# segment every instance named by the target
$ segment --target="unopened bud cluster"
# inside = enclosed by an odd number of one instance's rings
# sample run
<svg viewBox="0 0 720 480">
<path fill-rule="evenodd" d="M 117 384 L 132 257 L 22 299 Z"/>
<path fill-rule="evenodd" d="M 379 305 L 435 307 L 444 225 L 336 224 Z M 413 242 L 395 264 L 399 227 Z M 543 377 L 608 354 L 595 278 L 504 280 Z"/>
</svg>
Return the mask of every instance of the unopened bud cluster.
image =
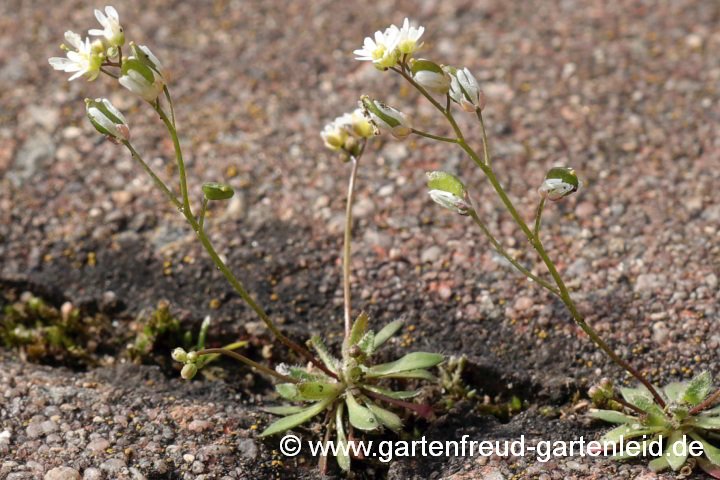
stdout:
<svg viewBox="0 0 720 480">
<path fill-rule="evenodd" d="M 369 138 L 374 135 L 374 129 L 370 122 L 364 115 L 362 110 L 359 107 L 352 112 L 344 114 L 326 125 L 320 135 L 323 140 L 326 147 L 332 150 L 345 152 L 349 155 L 356 156 L 362 151 L 362 144 L 361 140 Z"/>
<path fill-rule="evenodd" d="M 187 352 L 181 348 L 177 348 L 172 351 L 171 356 L 173 360 L 184 364 L 181 373 L 182 379 L 191 380 L 204 365 L 203 357 L 194 352 Z"/>
</svg>

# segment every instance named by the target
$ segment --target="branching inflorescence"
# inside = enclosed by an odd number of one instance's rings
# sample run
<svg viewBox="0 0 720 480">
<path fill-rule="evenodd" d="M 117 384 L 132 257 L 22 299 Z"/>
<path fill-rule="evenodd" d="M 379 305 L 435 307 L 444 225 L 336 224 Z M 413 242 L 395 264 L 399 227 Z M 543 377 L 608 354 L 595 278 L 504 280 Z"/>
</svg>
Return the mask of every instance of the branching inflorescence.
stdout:
<svg viewBox="0 0 720 480">
<path fill-rule="evenodd" d="M 49 62 L 54 69 L 72 73 L 69 81 L 85 76 L 91 82 L 104 74 L 147 102 L 159 116 L 171 137 L 175 151 L 180 197 L 176 196 L 172 187 L 164 183 L 130 143 L 130 128 L 126 118 L 107 98 L 85 99 L 87 116 L 94 128 L 112 142 L 126 147 L 134 159 L 147 173 L 185 219 L 215 264 L 236 291 L 279 340 L 308 364 L 295 366 L 280 365 L 274 370 L 232 350 L 245 344 L 238 342 L 219 348 L 204 348 L 207 326 L 203 331 L 196 349 L 189 352 L 177 347 L 172 354 L 173 359 L 184 364 L 181 373 L 183 379 L 192 379 L 201 368 L 220 355 L 226 355 L 279 380 L 276 389 L 281 396 L 300 405 L 267 408 L 268 412 L 285 416 L 269 426 L 260 436 L 269 436 L 297 427 L 324 412 L 325 443 L 334 442 L 338 465 L 345 471 L 350 471 L 349 442 L 357 442 L 354 430 L 378 432 L 385 428 L 395 431 L 402 429 L 404 421 L 392 409 L 401 408 L 425 418 L 433 416 L 430 406 L 411 402 L 420 391 L 393 391 L 388 388 L 387 379 L 437 380 L 428 369 L 444 362 L 444 356 L 436 353 L 413 352 L 393 362 L 376 364 L 372 360 L 377 348 L 390 339 L 404 325 L 402 320 L 393 321 L 376 333 L 369 329 L 369 317 L 363 312 L 352 322 L 350 275 L 352 208 L 358 163 L 369 137 L 374 134 L 374 124 L 367 120 L 360 109 L 338 118 L 324 129 L 321 136 L 329 148 L 346 152 L 352 165 L 348 190 L 343 266 L 345 334 L 340 358 L 333 356 L 316 335 L 308 342 L 314 353 L 283 335 L 272 320 L 248 293 L 215 250 L 205 231 L 205 217 L 209 202 L 227 200 L 235 194 L 230 185 L 214 182 L 202 184 L 203 197 L 199 215 L 193 213 L 172 101 L 168 86 L 168 72 L 149 48 L 130 43 L 131 57 L 123 56 L 122 48 L 125 44 L 125 35 L 116 10 L 108 5 L 103 13 L 96 9 L 95 14 L 104 30 L 90 30 L 90 35 L 101 37 L 92 42 L 71 31 L 64 33 L 70 46 L 63 45 L 67 58 L 52 57 Z M 379 112 L 394 127 L 399 126 L 392 113 L 378 106 Z M 322 456 L 320 465 L 323 472 L 327 467 L 327 458 Z M 411 133 L 409 129 L 396 128 L 397 135 Z M 163 105 L 162 96 L 169 108 L 169 116 Z M 406 46 L 411 40 L 403 36 Z"/>
</svg>

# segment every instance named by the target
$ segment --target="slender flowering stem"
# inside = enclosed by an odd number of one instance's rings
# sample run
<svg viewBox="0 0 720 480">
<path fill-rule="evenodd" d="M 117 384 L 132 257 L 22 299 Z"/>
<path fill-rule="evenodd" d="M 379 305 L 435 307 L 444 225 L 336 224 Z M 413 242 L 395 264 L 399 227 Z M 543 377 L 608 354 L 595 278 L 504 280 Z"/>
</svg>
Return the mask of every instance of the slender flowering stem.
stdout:
<svg viewBox="0 0 720 480">
<path fill-rule="evenodd" d="M 489 168 L 491 166 L 491 157 L 489 149 L 488 139 L 481 111 L 479 108 L 475 110 L 481 126 L 483 137 L 483 147 L 485 162 Z"/>
<path fill-rule="evenodd" d="M 491 242 L 498 252 L 512 264 L 516 268 L 526 276 L 556 295 L 560 296 L 559 290 L 540 278 L 533 274 L 520 264 L 508 254 L 490 232 L 478 216 L 476 210 L 469 210 L 469 215 L 481 229 L 490 242 Z"/>
<path fill-rule="evenodd" d="M 627 408 L 632 410 L 642 416 L 646 416 L 648 415 L 646 411 L 628 402 L 621 398 L 617 397 L 614 397 L 610 399 L 622 405 Z"/>
<path fill-rule="evenodd" d="M 180 177 L 181 189 L 183 200 L 183 207 L 184 213 L 192 215 L 187 188 L 187 182 L 185 172 L 185 167 L 176 130 L 174 126 L 170 121 L 161 106 L 159 100 L 154 103 L 155 109 L 165 124 L 172 138 L 175 150 L 179 176 Z"/>
<path fill-rule="evenodd" d="M 333 378 L 338 377 L 328 369 L 306 349 L 292 341 L 280 332 L 269 317 L 247 292 L 242 284 L 227 267 L 218 255 L 204 231 L 195 219 L 189 209 L 179 208 L 183 206 L 163 183 L 141 159 L 128 142 L 123 142 L 130 150 L 135 158 L 141 163 L 158 185 L 181 211 L 214 263 L 241 297 L 262 320 L 270 331 L 285 345 L 307 359 L 323 372 Z M 176 157 L 181 157 L 179 143 L 176 143 Z M 167 125 L 171 126 L 166 116 L 162 115 Z"/>
<path fill-rule="evenodd" d="M 176 126 L 174 108 L 171 96 L 168 88 L 166 84 L 163 88 L 169 107 L 170 107 L 171 119 L 173 127 L 176 128 Z"/>
<path fill-rule="evenodd" d="M 415 412 L 422 417 L 426 419 L 430 418 L 433 412 L 432 408 L 430 406 L 423 404 L 419 404 L 407 402 L 392 398 L 385 395 L 370 391 L 371 390 L 362 389 L 363 394 L 369 397 L 384 401 L 391 404 L 411 410 Z"/>
<path fill-rule="evenodd" d="M 204 219 L 206 214 L 207 208 L 207 206 L 209 201 L 207 197 L 204 197 L 201 211 L 200 216 L 198 221 L 198 225 L 200 230 L 203 230 L 204 226 Z"/>
<path fill-rule="evenodd" d="M 118 48 L 118 67 L 121 68 L 122 68 L 122 61 L 123 63 L 122 56 L 122 49 L 119 45 Z"/>
<path fill-rule="evenodd" d="M 541 218 L 543 211 L 546 198 L 542 197 L 537 208 L 536 214 L 535 225 L 533 234 L 534 234 L 535 239 L 539 241 L 539 234 L 541 223 Z"/>
<path fill-rule="evenodd" d="M 428 138 L 444 142 L 451 143 L 459 143 L 459 140 L 457 139 L 450 138 L 438 136 L 430 134 L 417 130 L 413 128 L 412 130 L 411 128 L 412 133 Z"/>
<path fill-rule="evenodd" d="M 100 71 L 111 77 L 115 79 L 119 79 L 120 77 L 117 75 L 101 67 L 100 66 Z"/>
<path fill-rule="evenodd" d="M 266 374 L 277 378 L 285 382 L 296 383 L 300 383 L 300 381 L 281 374 L 263 365 L 253 361 L 231 350 L 224 348 L 212 348 L 201 350 L 196 352 L 199 356 L 203 355 L 220 354 L 229 356 L 258 370 Z"/>
<path fill-rule="evenodd" d="M 123 141 L 122 143 L 126 146 L 131 153 L 132 157 L 136 160 L 151 177 L 155 182 L 158 187 L 162 190 L 173 204 L 178 208 L 182 207 L 182 204 L 176 197 L 167 187 L 156 175 L 153 171 L 143 160 L 135 150 L 132 146 L 129 141 Z"/>
<path fill-rule="evenodd" d="M 351 259 L 352 223 L 352 210 L 357 172 L 359 160 L 362 154 L 362 150 L 357 157 L 353 156 L 350 157 L 351 167 L 348 189 L 346 211 L 346 222 L 344 234 L 343 284 L 344 294 L 344 318 L 345 344 L 348 340 L 352 326 L 351 313 L 351 296 L 350 281 Z M 362 148 L 364 149 L 365 143 Z"/>
<path fill-rule="evenodd" d="M 393 67 L 392 70 L 401 75 L 428 99 L 446 118 L 451 125 L 458 138 L 458 144 L 473 160 L 486 176 L 515 222 L 519 225 L 523 232 L 533 245 L 548 269 L 559 290 L 559 296 L 565 304 L 574 320 L 599 348 L 605 352 L 613 361 L 627 371 L 639 381 L 650 391 L 658 405 L 664 408 L 665 402 L 651 383 L 627 362 L 618 356 L 587 323 L 582 315 L 578 312 L 560 275 L 538 239 L 530 229 L 517 211 L 494 174 L 491 167 L 491 160 L 483 122 L 481 114 L 477 111 L 479 121 L 483 127 L 484 137 L 484 150 L 486 161 L 481 160 L 475 152 L 465 141 L 461 131 L 454 119 L 450 110 L 442 107 L 429 93 L 402 70 Z"/>
</svg>

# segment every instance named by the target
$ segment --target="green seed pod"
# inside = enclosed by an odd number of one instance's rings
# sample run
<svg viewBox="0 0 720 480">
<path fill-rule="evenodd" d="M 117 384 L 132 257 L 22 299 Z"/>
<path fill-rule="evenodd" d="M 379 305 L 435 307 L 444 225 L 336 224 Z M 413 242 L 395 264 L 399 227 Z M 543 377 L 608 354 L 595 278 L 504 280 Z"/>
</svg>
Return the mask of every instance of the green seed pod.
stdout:
<svg viewBox="0 0 720 480">
<path fill-rule="evenodd" d="M 541 196 L 552 201 L 557 201 L 577 191 L 582 184 L 578 179 L 574 169 L 570 167 L 555 167 L 548 172 L 542 185 L 539 187 L 538 192 Z"/>
<path fill-rule="evenodd" d="M 234 196 L 234 190 L 230 185 L 214 182 L 210 182 L 203 184 L 202 188 L 205 196 L 210 200 L 225 200 Z"/>
</svg>

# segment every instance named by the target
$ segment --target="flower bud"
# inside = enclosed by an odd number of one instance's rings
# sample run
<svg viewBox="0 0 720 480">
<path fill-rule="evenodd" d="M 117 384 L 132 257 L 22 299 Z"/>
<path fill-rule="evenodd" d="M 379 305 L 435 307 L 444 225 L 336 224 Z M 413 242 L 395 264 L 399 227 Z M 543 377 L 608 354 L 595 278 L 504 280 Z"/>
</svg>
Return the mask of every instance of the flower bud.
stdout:
<svg viewBox="0 0 720 480">
<path fill-rule="evenodd" d="M 538 189 L 538 193 L 543 197 L 553 201 L 557 201 L 575 192 L 582 184 L 578 179 L 575 170 L 570 167 L 557 167 L 551 169 L 547 174 L 543 183 Z"/>
<path fill-rule="evenodd" d="M 198 370 L 197 366 L 193 363 L 187 363 L 189 364 L 185 364 L 181 371 L 181 375 L 183 379 L 188 380 L 192 379 L 196 374 Z"/>
<path fill-rule="evenodd" d="M 150 50 L 147 46 L 137 46 L 134 42 L 130 42 L 130 44 L 134 57 L 160 74 L 167 83 L 169 77 L 168 72 L 163 66 L 159 60 Z"/>
<path fill-rule="evenodd" d="M 466 111 L 471 113 L 477 110 L 482 111 L 487 103 L 487 97 L 484 92 L 480 89 L 476 79 L 467 68 L 459 69 L 452 67 L 446 67 L 446 71 L 451 75 L 450 97 L 456 102 Z"/>
<path fill-rule="evenodd" d="M 412 74 L 415 81 L 424 88 L 434 93 L 444 94 L 449 91 L 451 84 L 451 76 L 447 73 L 437 64 L 428 60 L 421 59 L 413 62 L 412 67 Z"/>
<path fill-rule="evenodd" d="M 107 136 L 107 138 L 116 143 L 129 140 L 130 136 L 130 132 L 125 118 L 119 110 L 115 108 L 109 100 L 99 98 L 95 100 L 85 99 L 87 115 L 90 121 L 97 131 Z"/>
<path fill-rule="evenodd" d="M 177 348 L 172 351 L 171 355 L 172 359 L 176 361 L 181 363 L 185 363 L 187 359 L 187 354 L 184 349 L 180 348 Z"/>
<path fill-rule="evenodd" d="M 336 122 L 331 122 L 325 126 L 321 133 L 321 137 L 324 142 L 326 147 L 332 150 L 338 150 L 342 148 L 348 136 L 347 130 L 336 124 Z"/>
<path fill-rule="evenodd" d="M 605 394 L 601 388 L 597 386 L 592 386 L 588 391 L 588 395 L 593 403 L 600 405 L 604 403 L 606 399 Z"/>
<path fill-rule="evenodd" d="M 412 127 L 413 123 L 411 117 L 381 102 L 369 98 L 368 96 L 363 95 L 359 103 L 360 107 L 364 108 L 364 114 L 376 129 L 375 134 L 379 134 L 379 131 L 388 131 L 396 138 L 401 140 L 407 138 L 412 132 Z"/>
<path fill-rule="evenodd" d="M 122 64 L 122 75 L 119 80 L 122 85 L 129 90 L 149 102 L 154 102 L 162 91 L 165 84 L 163 76 L 135 57 L 131 57 Z"/>
<path fill-rule="evenodd" d="M 197 362 L 199 356 L 198 356 L 197 352 L 188 352 L 186 356 L 186 362 L 188 362 L 188 364 L 193 364 Z"/>
<path fill-rule="evenodd" d="M 473 209 L 472 202 L 465 186 L 460 179 L 453 175 L 442 171 L 427 172 L 429 194 L 433 201 L 445 208 L 461 215 L 468 215 L 469 211 Z"/>
<path fill-rule="evenodd" d="M 209 182 L 202 185 L 203 192 L 206 198 L 210 200 L 225 200 L 234 196 L 234 190 L 230 185 L 214 182 Z"/>
<path fill-rule="evenodd" d="M 374 135 L 373 126 L 363 114 L 363 110 L 358 108 L 354 110 L 351 114 L 351 125 L 353 132 L 357 135 L 362 138 L 369 138 Z"/>
</svg>

